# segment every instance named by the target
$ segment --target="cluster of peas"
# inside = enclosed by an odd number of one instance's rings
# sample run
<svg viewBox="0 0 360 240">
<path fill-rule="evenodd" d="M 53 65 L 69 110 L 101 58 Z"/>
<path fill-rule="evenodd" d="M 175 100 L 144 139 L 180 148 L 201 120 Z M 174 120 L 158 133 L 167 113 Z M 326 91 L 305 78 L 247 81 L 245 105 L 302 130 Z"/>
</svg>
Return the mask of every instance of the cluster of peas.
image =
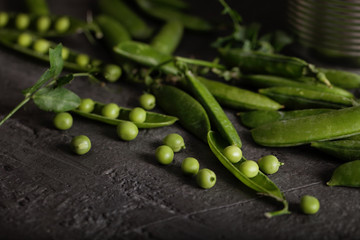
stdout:
<svg viewBox="0 0 360 240">
<path fill-rule="evenodd" d="M 199 187 L 206 189 L 210 189 L 215 185 L 216 181 L 216 174 L 211 170 L 207 168 L 200 169 L 200 165 L 197 159 L 192 157 L 187 157 L 182 161 L 181 165 L 181 169 L 184 174 L 188 176 L 196 176 L 196 181 Z M 156 150 L 155 155 L 158 162 L 163 165 L 168 165 L 172 163 L 174 158 L 174 153 L 178 152 L 183 149 L 185 149 L 185 145 L 184 140 L 180 134 L 172 133 L 168 135 L 163 139 L 163 145 L 159 146 Z"/>
</svg>

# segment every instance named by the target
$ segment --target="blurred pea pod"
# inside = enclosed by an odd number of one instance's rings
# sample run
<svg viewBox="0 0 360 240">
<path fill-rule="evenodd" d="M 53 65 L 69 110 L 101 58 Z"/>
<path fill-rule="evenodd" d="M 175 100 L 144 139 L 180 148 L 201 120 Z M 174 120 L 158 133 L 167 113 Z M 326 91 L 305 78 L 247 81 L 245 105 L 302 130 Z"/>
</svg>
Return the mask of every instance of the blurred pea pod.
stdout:
<svg viewBox="0 0 360 240">
<path fill-rule="evenodd" d="M 171 54 L 175 51 L 179 44 L 182 38 L 183 32 L 183 25 L 181 22 L 177 21 L 170 21 L 165 24 L 161 29 L 157 35 L 155 35 L 150 44 L 153 48 L 165 54 Z"/>
<path fill-rule="evenodd" d="M 340 70 L 330 69 L 320 68 L 319 70 L 324 73 L 333 85 L 343 88 L 348 89 L 360 88 L 360 75 L 352 72 Z"/>
<path fill-rule="evenodd" d="M 112 17 L 121 23 L 128 31 L 132 37 L 139 39 L 146 39 L 150 37 L 153 31 L 153 29 L 147 25 L 147 23 L 139 16 L 122 0 L 100 0 L 98 3 L 101 12 Z"/>
<path fill-rule="evenodd" d="M 25 0 L 26 5 L 29 11 L 29 13 L 39 15 L 49 15 L 50 13 L 47 2 L 47 0 Z"/>
<path fill-rule="evenodd" d="M 354 99 L 330 93 L 301 88 L 291 87 L 270 87 L 272 88 L 261 89 L 258 91 L 262 94 L 271 98 L 279 103 L 284 105 L 286 109 L 295 109 L 318 108 L 339 108 L 350 107 L 358 104 Z"/>
<path fill-rule="evenodd" d="M 167 6 L 163 4 L 159 4 L 158 2 L 149 0 L 136 0 L 137 5 L 146 13 L 151 16 L 162 20 L 167 21 L 165 22 L 176 20 L 181 22 L 184 26 L 184 27 L 192 30 L 203 31 L 208 31 L 212 29 L 212 25 L 203 19 L 196 16 L 190 15 L 183 12 L 178 9 Z"/>
<path fill-rule="evenodd" d="M 150 0 L 156 4 L 161 5 L 166 5 L 164 6 L 180 9 L 185 9 L 189 7 L 188 3 L 187 3 L 182 0 Z"/>
<path fill-rule="evenodd" d="M 302 88 L 322 92 L 330 93 L 350 98 L 354 97 L 352 93 L 348 91 L 338 87 L 334 87 L 330 88 L 322 84 L 315 82 L 311 81 L 307 81 L 301 82 L 287 78 L 269 75 L 245 75 L 241 77 L 240 83 L 249 86 L 257 88 L 281 87 L 291 87 Z"/>
<path fill-rule="evenodd" d="M 243 125 L 250 128 L 255 128 L 268 123 L 284 120 L 286 120 L 304 117 L 323 113 L 327 112 L 334 111 L 334 109 L 322 109 L 318 108 L 320 109 L 309 109 L 289 111 L 274 111 L 264 110 L 245 112 L 238 113 L 238 115 Z"/>
<path fill-rule="evenodd" d="M 360 106 L 355 107 L 351 107 L 310 116 L 273 122 L 258 127 L 251 130 L 252 136 L 255 142 L 261 145 L 266 146 L 280 147 L 287 146 L 292 146 L 310 143 L 316 141 L 321 141 L 344 138 L 350 136 L 360 134 Z"/>
</svg>

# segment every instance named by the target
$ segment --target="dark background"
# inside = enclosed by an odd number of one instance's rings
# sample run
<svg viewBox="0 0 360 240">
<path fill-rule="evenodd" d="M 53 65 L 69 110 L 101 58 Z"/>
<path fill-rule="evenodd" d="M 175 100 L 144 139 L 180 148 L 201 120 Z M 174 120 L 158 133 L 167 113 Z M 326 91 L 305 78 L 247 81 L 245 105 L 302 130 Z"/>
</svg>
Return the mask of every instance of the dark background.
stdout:
<svg viewBox="0 0 360 240">
<path fill-rule="evenodd" d="M 280 187 L 289 201 L 292 214 L 268 219 L 263 216 L 265 212 L 278 210 L 283 206 L 267 198 L 258 196 L 243 185 L 226 170 L 211 152 L 209 147 L 176 124 L 170 127 L 140 131 L 139 136 L 133 142 L 124 142 L 119 140 L 113 127 L 74 116 L 74 126 L 69 131 L 57 131 L 51 124 L 53 115 L 39 110 L 30 102 L 0 128 L 0 239 L 300 239 L 360 239 L 359 219 L 359 190 L 351 188 L 331 188 L 324 185 L 340 162 L 316 151 L 307 146 L 292 148 L 266 148 L 258 146 L 252 141 L 249 131 L 239 124 L 234 111 L 226 109 L 226 112 L 238 131 L 243 142 L 243 153 L 250 159 L 257 159 L 264 155 L 273 154 L 286 164 L 271 179 Z M 4 116 L 22 100 L 21 90 L 33 84 L 48 66 L 0 46 L 0 116 Z M 102 102 L 115 102 L 122 106 L 135 107 L 143 89 L 121 82 L 107 85 L 110 91 L 91 83 L 86 79 L 76 79 L 69 88 L 82 97 L 89 97 Z M 233 1 L 227 2 L 235 7 L 247 22 L 257 21 L 263 24 L 265 30 L 286 28 L 284 1 Z M 214 188 L 207 190 L 198 189 L 194 179 L 184 177 L 181 173 L 180 166 L 182 159 L 189 156 L 199 159 L 201 166 L 214 170 L 218 179 Z M 178 55 L 210 59 L 216 55 L 215 51 L 207 46 L 217 35 L 187 32 L 177 52 Z M 166 135 L 175 132 L 185 137 L 186 150 L 176 154 L 174 164 L 164 167 L 156 163 L 154 152 Z M 85 19 L 87 10 L 92 9 L 96 12 L 95 1 L 79 0 L 48 1 L 51 9 L 55 14 L 66 14 Z M 110 55 L 101 44 L 93 46 L 82 35 L 59 39 L 64 45 L 110 61 Z M 192 11 L 216 23 L 229 22 L 228 18 L 219 14 L 222 8 L 216 1 L 192 1 L 193 7 Z M 92 150 L 84 156 L 74 156 L 68 147 L 72 137 L 85 133 L 92 141 Z M 321 208 L 317 215 L 310 216 L 302 214 L 298 207 L 301 196 L 306 194 L 313 195 L 320 200 Z M 21 2 L 4 0 L 0 4 L 0 10 L 22 10 Z"/>
</svg>

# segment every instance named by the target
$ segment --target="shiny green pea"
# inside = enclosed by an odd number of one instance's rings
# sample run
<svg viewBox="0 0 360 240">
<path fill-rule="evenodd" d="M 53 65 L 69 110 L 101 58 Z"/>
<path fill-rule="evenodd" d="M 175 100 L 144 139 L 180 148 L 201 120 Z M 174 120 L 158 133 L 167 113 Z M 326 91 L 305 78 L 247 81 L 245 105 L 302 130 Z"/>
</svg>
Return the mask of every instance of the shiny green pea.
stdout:
<svg viewBox="0 0 360 240">
<path fill-rule="evenodd" d="M 34 42 L 33 47 L 33 49 L 37 52 L 43 54 L 47 53 L 50 47 L 50 42 L 44 39 L 38 39 Z"/>
<path fill-rule="evenodd" d="M 200 170 L 199 171 L 196 176 L 196 179 L 197 183 L 201 188 L 208 189 L 212 188 L 215 185 L 216 181 L 216 175 L 212 170 L 205 168 L 204 168 Z"/>
<path fill-rule="evenodd" d="M 320 208 L 320 204 L 318 199 L 315 197 L 308 195 L 304 195 L 301 199 L 300 204 L 301 210 L 306 214 L 314 214 L 318 212 Z"/>
<path fill-rule="evenodd" d="M 76 58 L 76 61 L 77 65 L 81 66 L 82 67 L 87 67 L 90 61 L 90 57 L 88 55 L 84 54 L 78 54 Z"/>
<path fill-rule="evenodd" d="M 9 20 L 9 15 L 5 12 L 0 12 L 0 28 L 1 28 L 7 25 L 7 24 Z"/>
<path fill-rule="evenodd" d="M 60 130 L 66 130 L 71 128 L 73 124 L 73 120 L 72 115 L 66 112 L 61 112 L 56 114 L 53 120 L 53 123 L 56 128 Z"/>
<path fill-rule="evenodd" d="M 55 25 L 54 27 L 57 32 L 59 33 L 63 33 L 67 31 L 70 27 L 71 23 L 69 18 L 65 16 L 63 17 L 61 17 L 56 20 Z"/>
<path fill-rule="evenodd" d="M 118 105 L 114 103 L 110 103 L 108 104 L 107 104 L 102 108 L 101 112 L 103 116 L 113 119 L 117 118 L 119 115 L 119 113 L 120 109 Z"/>
<path fill-rule="evenodd" d="M 181 167 L 182 171 L 185 175 L 189 175 L 193 176 L 197 174 L 199 170 L 200 165 L 197 159 L 196 159 L 192 157 L 186 157 L 182 162 Z"/>
<path fill-rule="evenodd" d="M 279 162 L 276 156 L 272 155 L 268 155 L 263 157 L 258 160 L 258 164 L 261 171 L 267 174 L 272 174 L 276 173 L 279 169 L 280 166 L 284 165 L 284 163 Z"/>
<path fill-rule="evenodd" d="M 78 106 L 78 110 L 79 110 L 86 113 L 90 113 L 94 110 L 95 104 L 95 103 L 92 99 L 88 98 L 84 98 L 86 99 L 81 99 L 80 105 Z"/>
<path fill-rule="evenodd" d="M 18 37 L 17 42 L 20 46 L 25 47 L 29 47 L 32 43 L 33 39 L 31 35 L 27 33 L 21 33 Z"/>
<path fill-rule="evenodd" d="M 256 176 L 259 172 L 259 167 L 257 163 L 255 161 L 251 160 L 247 160 L 240 164 L 239 169 L 241 172 L 249 178 L 252 178 Z"/>
<path fill-rule="evenodd" d="M 240 148 L 235 145 L 230 145 L 232 146 L 229 146 L 224 149 L 224 153 L 225 157 L 233 163 L 235 163 L 239 162 L 242 158 L 242 152 Z"/>
<path fill-rule="evenodd" d="M 138 132 L 138 127 L 133 123 L 132 122 L 124 121 L 125 122 L 120 122 L 117 127 L 117 133 L 120 139 L 124 140 L 125 141 L 129 141 L 133 140 L 137 137 L 139 130 Z"/>
<path fill-rule="evenodd" d="M 185 149 L 185 145 L 184 140 L 181 135 L 174 133 L 168 135 L 164 138 L 163 143 L 164 144 L 172 148 L 174 152 L 178 152 L 182 149 Z"/>
<path fill-rule="evenodd" d="M 144 93 L 146 94 L 141 95 L 139 99 L 140 107 L 141 105 L 144 109 L 149 110 L 153 109 L 155 107 L 156 103 L 156 99 L 154 95 L 148 93 Z"/>
<path fill-rule="evenodd" d="M 49 16 L 42 16 L 38 18 L 36 22 L 36 27 L 39 32 L 45 32 L 49 29 L 51 24 L 51 20 Z"/>
<path fill-rule="evenodd" d="M 15 21 L 15 25 L 18 30 L 25 30 L 30 24 L 30 18 L 28 14 L 25 14 L 21 13 L 17 15 Z"/>
<path fill-rule="evenodd" d="M 115 82 L 119 79 L 122 74 L 122 69 L 117 65 L 111 64 L 107 64 L 103 70 L 103 74 L 106 80 L 108 80 L 110 82 Z"/>
<path fill-rule="evenodd" d="M 136 123 L 141 123 L 145 122 L 146 118 L 146 112 L 143 108 L 137 107 L 133 109 L 132 109 L 130 113 L 129 114 L 129 120 Z"/>
<path fill-rule="evenodd" d="M 158 162 L 164 165 L 166 165 L 170 164 L 173 160 L 174 156 L 174 152 L 173 151 L 169 146 L 163 145 L 161 146 L 160 146 L 156 149 L 155 156 Z"/>
<path fill-rule="evenodd" d="M 74 137 L 71 142 L 71 147 L 75 154 L 81 155 L 85 154 L 90 151 L 91 147 L 91 142 L 89 138 L 87 136 L 83 135 L 79 135 L 79 136 Z"/>
</svg>

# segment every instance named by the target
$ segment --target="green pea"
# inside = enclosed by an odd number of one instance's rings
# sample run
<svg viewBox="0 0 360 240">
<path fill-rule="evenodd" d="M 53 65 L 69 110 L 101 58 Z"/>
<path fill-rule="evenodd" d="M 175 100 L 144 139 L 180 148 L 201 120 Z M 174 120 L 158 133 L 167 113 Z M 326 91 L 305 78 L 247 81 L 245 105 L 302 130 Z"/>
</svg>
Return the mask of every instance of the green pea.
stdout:
<svg viewBox="0 0 360 240">
<path fill-rule="evenodd" d="M 253 178 L 253 177 L 257 176 L 257 175 L 259 171 L 259 167 L 257 163 L 255 161 L 251 160 L 247 160 L 240 164 L 239 169 L 243 174 L 249 178 Z"/>
<path fill-rule="evenodd" d="M 242 158 L 242 152 L 240 148 L 235 145 L 233 145 L 226 147 L 224 150 L 224 154 L 227 159 L 231 161 L 229 162 L 235 163 L 239 162 Z"/>
<path fill-rule="evenodd" d="M 320 208 L 320 204 L 318 199 L 315 197 L 308 195 L 304 195 L 301 199 L 300 204 L 301 210 L 306 214 L 314 214 L 318 212 Z"/>
<path fill-rule="evenodd" d="M 39 39 L 35 41 L 33 45 L 33 49 L 37 52 L 43 54 L 47 53 L 50 47 L 50 42 L 44 39 Z"/>
<path fill-rule="evenodd" d="M 154 95 L 148 93 L 144 93 L 146 94 L 141 95 L 139 99 L 140 107 L 141 105 L 144 109 L 149 110 L 153 109 L 155 107 L 156 103 L 156 99 Z"/>
<path fill-rule="evenodd" d="M 163 144 L 167 145 L 167 146 L 171 147 L 174 152 L 178 152 L 182 149 L 185 149 L 185 145 L 184 140 L 181 135 L 174 133 L 167 135 L 163 140 Z"/>
<path fill-rule="evenodd" d="M 66 130 L 71 128 L 73 124 L 73 120 L 72 115 L 66 112 L 61 112 L 56 114 L 53 120 L 53 123 L 56 128 L 60 130 Z"/>
<path fill-rule="evenodd" d="M 91 65 L 94 66 L 98 67 L 99 66 L 102 64 L 102 61 L 98 59 L 92 59 L 91 61 Z"/>
<path fill-rule="evenodd" d="M 92 99 L 88 98 L 84 98 L 86 99 L 81 99 L 80 105 L 78 106 L 78 110 L 79 110 L 86 113 L 90 113 L 94 110 L 95 104 L 95 103 Z"/>
<path fill-rule="evenodd" d="M 0 12 L 0 28 L 1 28 L 7 25 L 7 24 L 9 20 L 9 15 L 5 12 Z"/>
<path fill-rule="evenodd" d="M 158 162 L 164 165 L 166 165 L 170 164 L 173 160 L 174 156 L 174 152 L 173 151 L 169 146 L 163 145 L 161 146 L 160 146 L 156 149 L 155 156 Z"/>
<path fill-rule="evenodd" d="M 32 43 L 33 39 L 31 35 L 27 33 L 23 33 L 19 35 L 17 41 L 18 44 L 23 47 L 29 47 Z"/>
<path fill-rule="evenodd" d="M 56 32 L 61 33 L 63 33 L 67 31 L 70 27 L 71 23 L 69 18 L 65 16 L 63 17 L 61 17 L 56 20 L 55 25 L 54 27 Z"/>
<path fill-rule="evenodd" d="M 208 189 L 212 188 L 215 185 L 216 181 L 216 177 L 215 173 L 211 170 L 206 168 L 200 169 L 196 176 L 196 179 L 197 183 L 201 188 Z"/>
<path fill-rule="evenodd" d="M 69 58 L 70 54 L 70 50 L 68 48 L 64 47 L 62 49 L 62 54 L 61 52 L 62 58 L 63 60 L 67 60 Z"/>
<path fill-rule="evenodd" d="M 137 137 L 138 133 L 138 128 L 134 123 L 126 121 L 122 122 L 120 122 L 117 127 L 117 133 L 120 139 L 124 140 L 125 141 L 129 141 L 133 140 Z"/>
<path fill-rule="evenodd" d="M 15 25 L 18 30 L 23 30 L 27 28 L 30 24 L 30 18 L 28 14 L 25 14 L 21 13 L 17 15 L 15 21 Z"/>
<path fill-rule="evenodd" d="M 276 173 L 281 165 L 284 165 L 284 163 L 279 162 L 276 156 L 272 155 L 268 155 L 263 157 L 258 160 L 258 164 L 261 171 L 267 174 L 272 174 Z"/>
<path fill-rule="evenodd" d="M 101 112 L 103 116 L 113 119 L 117 118 L 119 115 L 119 113 L 120 109 L 118 105 L 114 103 L 110 103 L 108 104 L 107 104 L 102 108 Z"/>
<path fill-rule="evenodd" d="M 77 65 L 78 65 L 82 67 L 87 67 L 90 61 L 90 59 L 88 55 L 84 54 L 78 54 L 76 58 L 76 61 Z"/>
<path fill-rule="evenodd" d="M 37 30 L 40 32 L 45 32 L 50 28 L 51 22 L 51 21 L 50 17 L 46 16 L 41 16 L 37 19 L 36 24 Z"/>
<path fill-rule="evenodd" d="M 103 74 L 106 80 L 108 80 L 110 82 L 115 82 L 119 79 L 122 74 L 122 69 L 117 65 L 112 64 L 107 64 L 104 68 L 103 70 Z"/>
<path fill-rule="evenodd" d="M 186 157 L 182 162 L 181 166 L 182 172 L 186 175 L 191 175 L 193 176 L 197 174 L 199 170 L 200 165 L 199 164 L 198 160 L 192 157 Z"/>
<path fill-rule="evenodd" d="M 91 148 L 91 142 L 89 138 L 87 136 L 83 135 L 79 135 L 79 136 L 74 137 L 71 142 L 71 147 L 75 154 L 82 155 L 88 152 Z"/>
<path fill-rule="evenodd" d="M 136 123 L 141 123 L 145 122 L 146 118 L 146 112 L 143 108 L 137 107 L 133 109 L 132 109 L 130 113 L 129 114 L 129 120 Z"/>
</svg>

